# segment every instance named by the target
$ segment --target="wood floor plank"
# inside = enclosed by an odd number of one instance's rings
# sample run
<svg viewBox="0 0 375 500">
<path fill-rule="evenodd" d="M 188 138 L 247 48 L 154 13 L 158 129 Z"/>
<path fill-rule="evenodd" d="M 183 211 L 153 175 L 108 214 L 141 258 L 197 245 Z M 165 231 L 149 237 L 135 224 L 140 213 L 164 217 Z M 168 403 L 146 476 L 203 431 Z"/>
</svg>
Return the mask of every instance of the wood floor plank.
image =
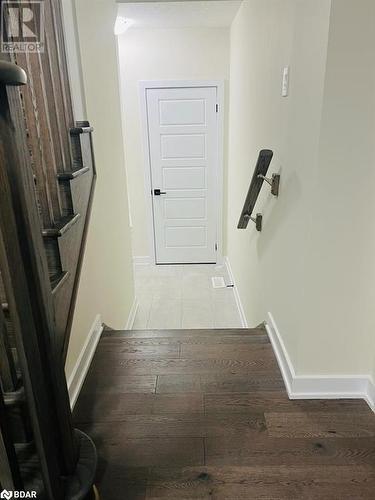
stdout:
<svg viewBox="0 0 375 500">
<path fill-rule="evenodd" d="M 206 360 L 182 359 L 144 359 L 142 360 L 134 359 L 115 361 L 111 363 L 110 369 L 114 374 L 125 375 L 147 375 L 152 374 L 157 375 L 184 374 L 226 373 L 267 374 L 272 374 L 278 371 L 276 360 L 270 356 L 269 359 L 238 360 L 234 359 L 210 359 Z M 92 368 L 95 377 L 104 371 L 109 368 L 107 360 L 94 360 Z"/>
<path fill-rule="evenodd" d="M 193 374 L 175 374 L 171 375 L 158 375 L 157 382 L 156 393 L 184 393 L 188 392 L 197 393 L 202 393 L 201 382 L 201 376 Z"/>
<path fill-rule="evenodd" d="M 349 484 L 354 482 L 360 484 L 369 481 L 375 481 L 375 468 L 371 465 L 358 465 L 357 469 L 352 466 L 341 466 L 333 465 L 327 468 L 325 465 L 306 465 L 300 464 L 292 466 L 287 465 L 265 466 L 241 466 L 227 465 L 223 466 L 175 467 L 153 467 L 149 469 L 148 476 L 149 482 L 154 484 L 171 480 L 171 482 L 178 481 L 193 481 L 197 479 L 233 483 L 241 483 L 249 485 L 253 484 L 271 482 L 269 483 L 288 482 L 292 483 L 297 481 L 308 487 L 318 484 L 336 485 L 340 483 Z"/>
<path fill-rule="evenodd" d="M 161 359 L 178 358 L 180 349 L 179 345 L 171 343 L 167 345 L 130 345 L 126 344 L 105 346 L 100 346 L 97 350 L 95 356 L 96 361 L 104 360 L 106 362 L 116 361 L 124 359 L 163 358 Z"/>
<path fill-rule="evenodd" d="M 266 426 L 263 414 L 210 416 L 204 415 L 191 413 L 193 414 L 137 415 L 126 415 L 122 416 L 119 427 L 117 425 L 117 439 L 121 440 L 148 437 L 210 437 L 228 435 L 238 436 L 240 433 L 244 435 L 253 435 L 266 432 Z M 113 434 L 113 422 L 108 422 L 96 423 L 90 422 L 79 427 L 86 432 L 96 441 L 101 442 Z"/>
<path fill-rule="evenodd" d="M 280 395 L 285 395 L 285 388 L 283 380 L 280 373 L 273 373 L 271 374 L 253 375 L 231 374 L 209 374 L 201 376 L 201 384 L 202 392 L 207 393 L 231 393 L 259 391 L 263 392 L 274 391 L 278 391 Z"/>
<path fill-rule="evenodd" d="M 250 486 L 230 483 L 210 485 L 203 482 L 200 486 L 200 490 L 194 489 L 193 491 L 189 490 L 190 485 L 180 485 L 174 489 L 172 485 L 165 488 L 155 485 L 147 488 L 146 500 L 165 500 L 167 499 L 190 500 L 202 499 L 211 500 L 301 500 L 373 500 L 373 483 L 361 486 L 351 485 L 345 488 L 340 485 L 333 491 L 333 489 L 324 485 L 320 485 L 316 488 L 307 488 L 285 485 L 277 485 L 273 486 L 263 485 L 254 485 Z"/>
<path fill-rule="evenodd" d="M 120 337 L 117 336 L 113 337 L 105 337 L 101 339 L 98 345 L 98 349 L 116 349 L 120 346 L 140 346 L 144 345 L 146 346 L 173 345 L 177 345 L 182 341 L 169 337 L 153 337 L 149 338 L 145 337 Z"/>
<path fill-rule="evenodd" d="M 107 372 L 102 374 L 101 378 L 92 377 L 88 377 L 82 389 L 82 394 L 96 394 L 105 392 L 106 393 L 154 393 L 156 389 L 157 376 L 153 375 L 129 376 L 117 376 Z"/>
<path fill-rule="evenodd" d="M 173 498 L 178 499 L 203 499 L 210 498 L 223 500 L 234 499 L 281 499 L 285 500 L 298 499 L 320 499 L 324 498 L 328 500 L 367 498 L 372 498 L 375 481 L 374 467 L 368 466 L 359 466 L 355 469 L 351 466 L 259 466 L 204 466 L 202 467 L 166 468 L 151 468 L 149 474 L 147 492 L 147 499 Z"/>
<path fill-rule="evenodd" d="M 99 350 L 115 348 L 124 345 L 128 346 L 151 345 L 162 345 L 185 344 L 194 344 L 199 345 L 203 344 L 213 345 L 230 344 L 234 345 L 239 344 L 261 344 L 259 345 L 270 344 L 269 339 L 266 333 L 262 333 L 250 335 L 245 335 L 241 329 L 239 333 L 222 334 L 215 336 L 210 333 L 203 333 L 200 335 L 196 335 L 195 330 L 191 330 L 191 334 L 187 334 L 176 337 L 129 337 L 106 337 L 102 339 L 98 347 Z"/>
<path fill-rule="evenodd" d="M 273 437 L 307 438 L 312 437 L 329 437 L 333 438 L 338 437 L 375 437 L 375 419 L 373 414 L 369 411 L 362 413 L 356 412 L 354 419 L 352 413 L 338 412 L 307 412 L 280 413 L 282 412 L 267 412 L 265 416 L 269 435 Z"/>
<path fill-rule="evenodd" d="M 105 393 L 97 393 L 94 398 L 91 394 L 85 394 L 81 395 L 77 403 L 74 413 L 75 422 L 120 422 L 125 415 L 176 414 L 182 413 L 187 414 L 199 413 L 203 414 L 203 395 L 199 394 L 141 394 L 131 393 L 127 394 Z"/>
<path fill-rule="evenodd" d="M 236 334 L 232 333 L 231 335 L 221 334 L 223 335 L 214 336 L 207 334 L 203 334 L 199 336 L 196 335 L 192 336 L 184 336 L 178 339 L 181 344 L 206 345 L 230 345 L 247 344 L 266 345 L 270 344 L 267 334 L 262 333 L 262 334 L 253 335 L 249 336 L 242 333 Z"/>
<path fill-rule="evenodd" d="M 255 391 L 280 391 L 284 394 L 285 393 L 283 380 L 280 374 L 253 376 L 238 374 L 230 374 L 232 373 L 222 374 L 215 373 L 209 374 L 196 375 L 192 374 L 176 375 L 162 375 L 158 376 L 156 393 L 163 393 L 199 392 L 204 393 L 233 393 Z"/>
<path fill-rule="evenodd" d="M 152 394 L 122 394 L 106 393 L 94 395 L 90 394 L 81 394 L 75 407 L 73 416 L 76 423 L 87 422 L 102 422 L 108 421 L 113 422 L 120 421 L 123 415 L 152 414 Z"/>
<path fill-rule="evenodd" d="M 121 339 L 126 338 L 168 338 L 176 339 L 184 337 L 190 337 L 194 336 L 198 337 L 205 335 L 216 337 L 220 335 L 232 335 L 236 336 L 240 334 L 246 336 L 251 337 L 254 335 L 267 335 L 265 329 L 261 328 L 244 329 L 242 328 L 214 329 L 196 329 L 188 330 L 184 329 L 152 330 L 138 330 L 116 331 L 107 331 L 103 332 L 102 337 L 103 340 L 110 338 L 114 339 L 115 338 Z"/>
<path fill-rule="evenodd" d="M 258 391 L 250 391 L 246 393 L 227 393 L 204 394 L 204 405 L 206 413 L 237 413 L 258 412 L 271 412 L 276 409 L 280 412 L 299 412 L 297 411 L 320 412 L 324 411 L 331 412 L 349 412 L 353 415 L 357 412 L 365 412 L 369 410 L 365 402 L 361 400 L 289 400 L 286 391 L 266 391 L 262 392 Z"/>
<path fill-rule="evenodd" d="M 245 360 L 249 362 L 256 361 L 259 363 L 275 363 L 274 353 L 270 344 L 251 344 L 244 343 L 240 344 L 181 344 L 181 358 L 188 359 L 207 360 L 212 359 Z"/>
<path fill-rule="evenodd" d="M 307 439 L 299 438 L 272 438 L 263 434 L 256 436 L 229 436 L 209 438 L 205 438 L 205 456 L 207 465 L 223 465 L 227 464 L 238 465 L 298 465 L 302 463 L 306 465 L 351 465 L 360 464 L 375 465 L 375 440 L 367 438 L 338 438 L 334 439 L 326 438 Z"/>
<path fill-rule="evenodd" d="M 203 395 L 192 393 L 186 393 L 182 394 L 157 394 L 153 395 L 153 401 L 152 414 L 180 414 L 203 413 Z"/>
<path fill-rule="evenodd" d="M 120 463 L 128 468 L 141 467 L 164 466 L 177 466 L 200 465 L 204 465 L 204 447 L 203 438 L 191 437 L 153 437 L 119 440 L 114 432 L 111 436 L 100 442 L 100 451 L 102 459 L 111 464 L 116 464 Z"/>
</svg>

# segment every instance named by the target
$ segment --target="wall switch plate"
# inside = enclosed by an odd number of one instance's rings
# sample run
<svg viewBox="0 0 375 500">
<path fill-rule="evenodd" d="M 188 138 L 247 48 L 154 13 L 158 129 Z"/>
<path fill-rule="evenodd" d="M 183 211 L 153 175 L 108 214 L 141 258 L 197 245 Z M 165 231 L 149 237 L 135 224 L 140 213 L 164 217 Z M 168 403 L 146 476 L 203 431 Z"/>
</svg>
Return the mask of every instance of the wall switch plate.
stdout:
<svg viewBox="0 0 375 500">
<path fill-rule="evenodd" d="M 282 87 L 282 97 L 287 97 L 289 93 L 289 66 L 285 66 L 283 70 Z"/>
</svg>

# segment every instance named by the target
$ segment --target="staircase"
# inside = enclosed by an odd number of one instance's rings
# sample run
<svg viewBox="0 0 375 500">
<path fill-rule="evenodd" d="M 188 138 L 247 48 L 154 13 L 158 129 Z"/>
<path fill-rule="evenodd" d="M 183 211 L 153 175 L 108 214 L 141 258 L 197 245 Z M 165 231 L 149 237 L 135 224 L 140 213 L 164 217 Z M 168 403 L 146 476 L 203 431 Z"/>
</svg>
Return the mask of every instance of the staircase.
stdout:
<svg viewBox="0 0 375 500">
<path fill-rule="evenodd" d="M 14 59 L 17 64 L 26 70 L 28 78 L 28 84 L 20 88 L 20 94 L 25 122 L 26 137 L 34 183 L 35 198 L 37 203 L 48 266 L 55 313 L 57 332 L 57 341 L 64 360 L 66 356 L 78 282 L 81 266 L 87 227 L 86 221 L 89 214 L 96 175 L 92 143 L 92 129 L 89 122 L 74 123 L 65 59 L 62 53 L 59 58 L 58 77 L 51 81 L 49 77 L 53 70 L 57 71 L 47 54 L 39 54 L 18 53 Z M 59 18 L 58 2 L 45 2 L 46 14 L 50 16 L 50 23 Z M 51 53 L 60 53 L 63 45 L 57 38 L 50 35 Z M 53 4 L 56 10 L 53 15 Z"/>
<path fill-rule="evenodd" d="M 58 187 L 62 210 L 59 219 L 52 223 L 46 224 L 43 219 L 43 214 L 39 200 L 43 197 L 40 193 L 41 189 L 46 190 L 48 186 L 38 181 L 34 174 L 41 225 L 41 230 L 48 267 L 50 282 L 50 288 L 53 299 L 57 332 L 57 341 L 64 360 L 65 359 L 76 295 L 87 227 L 86 221 L 89 212 L 94 188 L 95 170 L 92 145 L 92 129 L 87 122 L 80 122 L 70 130 L 70 139 L 73 158 L 69 168 L 56 174 L 55 182 Z M 4 326 L 8 339 L 6 343 L 10 343 L 10 347 L 14 348 L 10 315 L 3 282 L 0 274 L 0 299 Z"/>
<path fill-rule="evenodd" d="M 84 247 L 85 234 L 87 230 L 87 222 L 94 185 L 95 173 L 92 144 L 92 129 L 87 122 L 81 122 L 69 131 L 73 158 L 69 168 L 56 174 L 55 181 L 58 189 L 62 210 L 60 218 L 53 223 L 47 225 L 42 217 L 41 204 L 38 203 L 43 243 L 49 274 L 51 301 L 53 305 L 55 322 L 55 347 L 61 358 L 61 363 L 65 359 L 74 307 Z M 14 332 L 14 324 L 1 273 L 0 274 L 0 378 L 3 395 L 0 405 L 0 412 L 3 416 L 2 422 L 4 425 L 2 431 L 3 438 L 7 435 L 8 449 L 16 451 L 13 459 L 15 471 L 9 471 L 11 476 L 19 478 L 13 486 L 30 491 L 35 489 L 41 497 L 43 490 L 43 483 L 40 473 L 40 466 L 35 445 L 22 375 Z M 37 201 L 41 200 L 40 189 L 36 189 Z M 34 175 L 35 187 L 42 185 Z M 41 188 L 46 189 L 46 183 Z"/>
<path fill-rule="evenodd" d="M 69 341 L 70 330 L 73 317 L 76 296 L 87 230 L 88 226 L 87 221 L 91 206 L 95 177 L 95 168 L 92 143 L 92 129 L 88 122 L 78 122 L 76 127 L 70 129 L 70 136 L 72 156 L 72 162 L 70 168 L 57 173 L 57 177 L 62 209 L 61 218 L 51 226 L 42 228 L 42 232 L 49 270 L 55 313 L 58 342 L 64 360 L 65 360 Z"/>
</svg>

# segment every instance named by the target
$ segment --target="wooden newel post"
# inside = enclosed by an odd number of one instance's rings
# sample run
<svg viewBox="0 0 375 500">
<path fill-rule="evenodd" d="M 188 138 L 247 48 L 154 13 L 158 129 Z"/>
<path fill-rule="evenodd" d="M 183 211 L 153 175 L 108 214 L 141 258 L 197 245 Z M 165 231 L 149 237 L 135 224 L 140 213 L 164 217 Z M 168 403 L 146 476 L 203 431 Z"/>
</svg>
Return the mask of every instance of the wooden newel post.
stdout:
<svg viewBox="0 0 375 500">
<path fill-rule="evenodd" d="M 33 437 L 45 498 L 50 500 L 71 499 L 80 500 L 91 494 L 96 467 L 96 450 L 90 438 L 73 428 L 68 394 L 61 351 L 58 347 L 47 262 L 43 244 L 40 221 L 34 193 L 33 176 L 27 144 L 22 104 L 18 86 L 27 84 L 27 76 L 20 67 L 9 62 L 0 61 L 0 270 L 8 302 L 9 313 L 13 327 L 17 354 Z M 18 455 L 18 464 L 14 464 L 15 475 L 20 469 L 22 477 L 23 463 Z M 4 441 L 10 455 L 14 455 L 8 441 Z M 8 463 L 14 463 L 14 457 L 8 456 Z M 21 484 L 16 476 L 14 484 Z M 0 469 L 0 482 L 3 473 Z"/>
</svg>

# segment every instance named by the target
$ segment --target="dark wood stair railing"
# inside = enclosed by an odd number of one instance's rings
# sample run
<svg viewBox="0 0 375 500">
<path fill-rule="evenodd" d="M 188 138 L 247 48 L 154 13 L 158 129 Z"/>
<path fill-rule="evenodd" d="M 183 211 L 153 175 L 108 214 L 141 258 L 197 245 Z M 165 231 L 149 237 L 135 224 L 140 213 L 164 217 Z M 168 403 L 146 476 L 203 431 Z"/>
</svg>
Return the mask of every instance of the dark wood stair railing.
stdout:
<svg viewBox="0 0 375 500">
<path fill-rule="evenodd" d="M 27 2 L 27 6 L 35 13 L 29 25 L 36 33 L 44 27 L 44 37 L 45 45 L 43 51 L 19 52 L 8 54 L 0 54 L 0 58 L 15 63 L 26 71 L 29 83 L 20 88 L 21 99 L 19 103 L 23 114 L 29 158 L 28 165 L 33 174 L 34 183 L 33 188 L 37 203 L 48 265 L 56 326 L 57 343 L 64 359 L 66 358 L 88 226 L 87 222 L 90 212 L 96 176 L 93 152 L 92 135 L 93 129 L 87 121 L 75 122 L 74 118 L 65 51 L 62 17 L 61 0 L 43 0 L 43 26 L 38 26 L 38 2 Z M 24 7 L 24 1 L 14 0 L 12 7 Z M 7 26 L 8 9 L 4 6 L 4 25 Z"/>
<path fill-rule="evenodd" d="M 72 202 L 70 213 L 63 214 L 48 226 L 41 215 L 35 195 L 35 174 L 30 167 L 30 152 L 25 124 L 24 103 L 17 85 L 26 85 L 26 73 L 19 67 L 0 60 L 0 264 L 1 278 L 0 354 L 2 362 L 0 368 L 1 391 L 0 396 L 0 487 L 11 490 L 38 491 L 39 497 L 53 500 L 90 498 L 96 467 L 96 454 L 95 447 L 89 437 L 73 428 L 69 398 L 64 370 L 64 349 L 66 325 L 72 313 L 72 306 L 83 249 L 82 240 L 87 227 L 87 216 L 92 196 L 94 172 L 90 132 L 81 157 L 92 163 L 87 173 L 92 180 L 84 186 L 85 202 L 80 207 L 78 196 L 82 191 L 75 186 L 67 186 L 62 190 Z M 54 260 L 60 260 L 61 273 L 68 276 L 63 285 L 51 293 L 51 278 L 44 240 L 57 240 L 58 246 Z M 64 215 L 74 217 L 73 209 L 81 215 L 67 232 L 42 235 L 42 228 L 59 228 L 59 222 Z M 19 419 L 26 419 L 30 427 L 21 440 L 12 430 L 15 409 L 20 408 Z M 64 253 L 63 245 L 73 245 L 68 235 L 72 235 L 75 227 L 77 244 L 70 260 Z M 56 174 L 57 184 L 76 181 L 72 179 L 59 179 Z"/>
<path fill-rule="evenodd" d="M 52 500 L 84 498 L 91 489 L 96 465 L 95 448 L 89 438 L 72 427 L 70 406 L 64 369 L 75 305 L 96 176 L 92 140 L 93 130 L 88 122 L 74 122 L 64 45 L 60 0 L 43 0 L 45 52 L 35 52 L 0 54 L 0 333 L 0 454 L 0 488 L 34 490 L 38 492 L 38 497 Z M 24 2 L 16 0 L 11 5 L 23 7 Z M 28 2 L 30 10 L 38 7 Z M 5 28 L 7 12 L 4 8 Z"/>
</svg>

